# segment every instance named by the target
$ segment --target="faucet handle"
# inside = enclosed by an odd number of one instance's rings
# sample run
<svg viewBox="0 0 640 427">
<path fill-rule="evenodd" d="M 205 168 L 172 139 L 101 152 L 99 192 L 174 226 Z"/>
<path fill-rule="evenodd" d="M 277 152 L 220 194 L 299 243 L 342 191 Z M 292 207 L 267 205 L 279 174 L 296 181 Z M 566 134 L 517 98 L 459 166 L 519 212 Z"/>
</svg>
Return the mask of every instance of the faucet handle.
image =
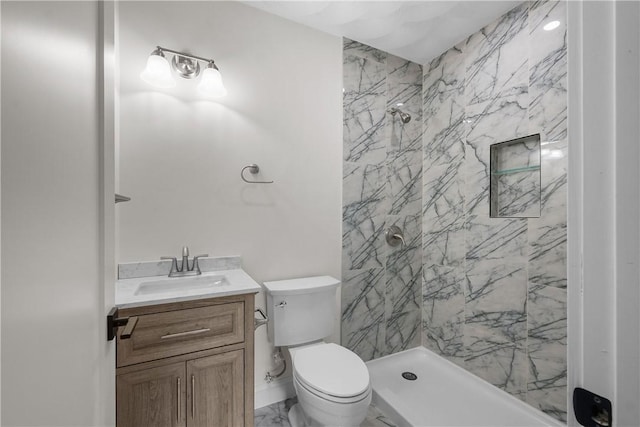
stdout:
<svg viewBox="0 0 640 427">
<path fill-rule="evenodd" d="M 395 247 L 401 243 L 403 248 L 406 244 L 402 230 L 396 225 L 392 225 L 386 230 L 385 235 L 386 240 L 389 245 Z"/>
<path fill-rule="evenodd" d="M 184 257 L 188 257 L 189 255 L 189 248 L 187 246 L 183 246 L 182 251 L 182 256 Z"/>
<path fill-rule="evenodd" d="M 207 257 L 210 255 L 206 254 L 200 254 L 202 255 L 198 255 L 194 256 L 193 261 L 192 270 L 196 271 L 196 274 L 201 274 L 201 271 L 199 267 L 198 259 L 203 257 Z"/>
<path fill-rule="evenodd" d="M 179 271 L 177 268 L 177 257 L 163 256 L 159 259 L 164 260 L 171 260 L 172 262 L 170 271 L 169 275 L 170 277 Z"/>
</svg>

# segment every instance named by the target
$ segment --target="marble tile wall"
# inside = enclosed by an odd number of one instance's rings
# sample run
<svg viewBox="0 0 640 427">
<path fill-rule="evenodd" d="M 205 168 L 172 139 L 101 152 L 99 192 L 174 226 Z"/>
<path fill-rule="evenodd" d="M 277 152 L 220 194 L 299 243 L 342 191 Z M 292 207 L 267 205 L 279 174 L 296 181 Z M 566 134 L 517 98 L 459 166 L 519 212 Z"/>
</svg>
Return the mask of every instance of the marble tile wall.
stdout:
<svg viewBox="0 0 640 427">
<path fill-rule="evenodd" d="M 522 4 L 424 66 L 423 91 L 423 122 L 424 128 L 422 219 L 423 267 L 422 271 L 423 305 L 422 344 L 468 370 L 560 420 L 566 420 L 567 328 L 566 299 L 567 83 L 566 4 L 558 1 L 532 2 Z M 489 218 L 489 148 L 491 144 L 536 133 L 541 133 L 541 193 L 539 218 Z M 546 32 L 542 27 L 551 20 L 560 20 L 560 27 Z"/>
<path fill-rule="evenodd" d="M 343 238 L 342 265 L 342 344 L 359 354 L 365 361 L 420 345 L 421 306 L 422 244 L 421 216 L 422 204 L 422 66 L 351 40 L 345 39 L 343 56 L 344 76 Z M 385 242 L 384 230 L 395 223 L 404 231 L 406 246 L 391 247 Z M 398 116 L 392 117 L 386 110 L 399 104 L 404 112 L 411 114 L 412 120 L 404 125 Z"/>
</svg>

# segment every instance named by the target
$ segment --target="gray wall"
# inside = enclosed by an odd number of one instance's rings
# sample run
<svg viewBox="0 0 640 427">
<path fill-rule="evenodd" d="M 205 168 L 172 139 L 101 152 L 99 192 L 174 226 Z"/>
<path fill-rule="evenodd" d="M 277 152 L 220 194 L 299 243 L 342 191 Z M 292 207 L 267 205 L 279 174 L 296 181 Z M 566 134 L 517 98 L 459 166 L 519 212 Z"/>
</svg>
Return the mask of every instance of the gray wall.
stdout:
<svg viewBox="0 0 640 427">
<path fill-rule="evenodd" d="M 420 344 L 421 294 L 421 185 L 422 179 L 421 66 L 367 46 L 345 39 L 344 50 L 343 206 L 342 297 L 342 344 L 358 353 L 365 361 L 415 346 Z M 403 230 L 407 245 L 394 247 L 387 245 L 384 238 L 385 229 L 395 223 Z M 412 115 L 412 121 L 403 125 L 398 117 L 394 118 L 385 111 L 399 103 L 403 104 L 400 108 Z"/>
<path fill-rule="evenodd" d="M 565 4 L 556 2 L 526 2 L 424 66 L 423 95 L 424 102 L 423 279 L 423 345 L 497 386 L 559 419 L 566 418 L 566 217 L 567 113 L 566 17 Z M 489 148 L 491 144 L 535 133 L 541 133 L 541 218 L 507 219 L 489 218 Z M 541 26 L 552 20 L 560 20 L 560 28 L 545 32 Z"/>
</svg>

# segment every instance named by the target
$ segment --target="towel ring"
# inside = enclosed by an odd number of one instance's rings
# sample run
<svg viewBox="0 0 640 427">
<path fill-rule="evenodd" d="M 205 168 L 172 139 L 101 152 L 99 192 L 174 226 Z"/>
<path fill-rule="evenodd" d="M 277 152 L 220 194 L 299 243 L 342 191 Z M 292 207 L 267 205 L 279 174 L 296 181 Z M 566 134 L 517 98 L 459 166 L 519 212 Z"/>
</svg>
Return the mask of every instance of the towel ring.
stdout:
<svg viewBox="0 0 640 427">
<path fill-rule="evenodd" d="M 244 171 L 248 169 L 250 173 L 254 175 L 258 173 L 260 169 L 258 165 L 256 164 L 251 164 L 242 168 L 241 173 L 241 177 L 243 181 L 247 183 L 264 184 L 270 184 L 274 182 L 275 181 L 255 181 L 247 180 L 244 175 Z"/>
</svg>

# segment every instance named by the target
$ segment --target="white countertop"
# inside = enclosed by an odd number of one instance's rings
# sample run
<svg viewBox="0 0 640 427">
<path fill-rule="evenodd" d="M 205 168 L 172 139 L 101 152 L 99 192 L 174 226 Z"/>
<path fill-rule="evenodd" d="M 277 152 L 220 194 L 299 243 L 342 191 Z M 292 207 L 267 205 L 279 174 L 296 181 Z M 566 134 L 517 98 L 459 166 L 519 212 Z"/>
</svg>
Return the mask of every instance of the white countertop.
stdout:
<svg viewBox="0 0 640 427">
<path fill-rule="evenodd" d="M 166 276 L 152 276 L 118 280 L 115 288 L 115 305 L 120 308 L 128 308 L 168 303 L 244 294 L 260 292 L 261 288 L 248 274 L 241 269 L 224 270 L 205 272 L 198 276 L 189 276 L 191 277 L 224 276 L 230 284 L 210 289 L 181 289 L 148 294 L 134 295 L 139 285 L 146 282 L 180 280 L 185 277 L 170 278 Z"/>
</svg>

